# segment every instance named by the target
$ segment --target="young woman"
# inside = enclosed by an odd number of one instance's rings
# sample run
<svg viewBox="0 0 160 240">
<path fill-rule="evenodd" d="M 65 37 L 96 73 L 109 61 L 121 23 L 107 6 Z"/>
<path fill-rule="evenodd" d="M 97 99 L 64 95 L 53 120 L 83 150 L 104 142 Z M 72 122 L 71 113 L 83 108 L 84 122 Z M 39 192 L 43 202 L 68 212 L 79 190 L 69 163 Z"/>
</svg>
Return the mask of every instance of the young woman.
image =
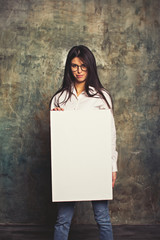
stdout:
<svg viewBox="0 0 160 240">
<path fill-rule="evenodd" d="M 66 62 L 64 76 L 63 80 L 62 87 L 56 92 L 51 101 L 51 110 L 57 111 L 78 110 L 91 110 L 112 109 L 112 102 L 111 98 L 109 94 L 103 87 L 98 77 L 96 63 L 95 58 L 92 52 L 85 46 L 81 45 L 74 47 L 69 51 Z M 54 232 L 54 240 L 67 240 L 72 219 L 74 211 L 75 202 L 62 202 L 58 204 L 58 212 L 57 221 L 55 225 Z M 111 222 L 110 221 L 108 206 L 108 200 L 104 201 L 92 201 L 95 219 L 98 225 L 99 229 L 99 236 L 100 240 L 111 240 L 113 239 Z M 114 186 L 116 180 L 117 164 L 116 137 L 116 133 L 115 129 L 114 118 L 112 118 L 112 186 Z"/>
</svg>

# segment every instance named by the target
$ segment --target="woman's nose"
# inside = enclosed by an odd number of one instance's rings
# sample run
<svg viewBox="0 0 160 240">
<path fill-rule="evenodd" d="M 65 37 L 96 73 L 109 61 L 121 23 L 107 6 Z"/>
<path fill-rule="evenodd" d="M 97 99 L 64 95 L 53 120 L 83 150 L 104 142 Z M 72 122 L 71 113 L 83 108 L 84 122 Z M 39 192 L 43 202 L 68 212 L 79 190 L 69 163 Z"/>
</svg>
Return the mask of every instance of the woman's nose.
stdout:
<svg viewBox="0 0 160 240">
<path fill-rule="evenodd" d="M 77 72 L 80 73 L 82 72 L 81 66 L 77 66 Z"/>
</svg>

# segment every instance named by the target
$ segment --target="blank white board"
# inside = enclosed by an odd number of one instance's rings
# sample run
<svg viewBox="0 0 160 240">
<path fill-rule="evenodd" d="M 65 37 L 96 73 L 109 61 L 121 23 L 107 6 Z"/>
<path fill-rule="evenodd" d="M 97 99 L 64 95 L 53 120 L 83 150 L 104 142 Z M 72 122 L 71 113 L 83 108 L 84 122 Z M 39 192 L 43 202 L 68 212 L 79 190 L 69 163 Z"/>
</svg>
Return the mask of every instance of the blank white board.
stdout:
<svg viewBox="0 0 160 240">
<path fill-rule="evenodd" d="M 112 199 L 112 175 L 111 152 L 111 114 L 110 110 L 96 110 L 82 111 L 50 111 L 51 142 L 51 160 L 52 182 L 52 202 L 77 201 L 100 200 L 107 200 Z"/>
</svg>

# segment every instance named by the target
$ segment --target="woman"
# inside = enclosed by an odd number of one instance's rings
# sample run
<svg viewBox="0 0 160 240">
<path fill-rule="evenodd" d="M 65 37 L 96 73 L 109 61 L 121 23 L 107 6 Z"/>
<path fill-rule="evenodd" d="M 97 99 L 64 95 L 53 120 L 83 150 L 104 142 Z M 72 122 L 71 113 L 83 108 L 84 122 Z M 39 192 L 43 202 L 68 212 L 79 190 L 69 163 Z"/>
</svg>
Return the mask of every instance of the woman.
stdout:
<svg viewBox="0 0 160 240">
<path fill-rule="evenodd" d="M 52 99 L 51 104 L 51 110 L 57 111 L 72 110 L 90 110 L 112 109 L 112 103 L 111 98 L 109 94 L 103 87 L 98 77 L 96 63 L 93 53 L 86 47 L 82 45 L 74 47 L 69 51 L 66 62 L 64 76 L 62 86 L 55 94 Z M 54 234 L 54 240 L 67 240 L 72 219 L 74 211 L 75 202 L 64 202 L 58 204 L 58 214 L 57 221 L 55 225 Z M 111 240 L 113 239 L 111 222 L 110 221 L 108 206 L 108 200 L 104 201 L 92 201 L 95 219 L 97 223 L 99 228 L 99 232 L 100 240 Z M 116 134 L 114 120 L 112 117 L 112 172 L 112 186 L 114 186 L 116 180 L 117 164 L 116 139 Z"/>
</svg>

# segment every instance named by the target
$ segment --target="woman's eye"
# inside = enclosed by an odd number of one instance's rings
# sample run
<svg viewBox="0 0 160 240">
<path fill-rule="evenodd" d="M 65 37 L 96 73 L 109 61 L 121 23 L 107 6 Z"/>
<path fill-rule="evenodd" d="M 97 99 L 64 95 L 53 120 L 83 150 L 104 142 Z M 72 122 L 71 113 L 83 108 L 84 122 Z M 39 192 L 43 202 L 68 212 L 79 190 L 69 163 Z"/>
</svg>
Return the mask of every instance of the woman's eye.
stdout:
<svg viewBox="0 0 160 240">
<path fill-rule="evenodd" d="M 78 66 L 76 64 L 72 64 L 72 67 L 75 68 Z"/>
<path fill-rule="evenodd" d="M 87 66 L 84 64 L 82 64 L 81 67 L 83 70 L 87 70 Z"/>
</svg>

